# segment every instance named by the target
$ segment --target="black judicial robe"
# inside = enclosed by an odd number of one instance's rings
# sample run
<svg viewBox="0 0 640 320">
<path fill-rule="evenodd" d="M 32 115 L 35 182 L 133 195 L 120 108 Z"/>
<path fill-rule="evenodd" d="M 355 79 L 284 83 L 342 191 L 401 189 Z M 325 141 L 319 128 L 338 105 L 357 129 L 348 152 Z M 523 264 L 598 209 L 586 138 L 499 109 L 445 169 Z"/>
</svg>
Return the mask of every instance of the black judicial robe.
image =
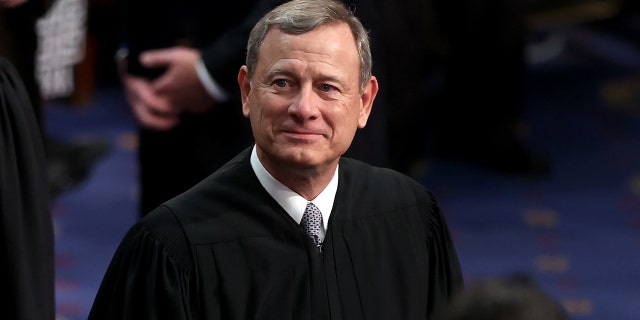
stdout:
<svg viewBox="0 0 640 320">
<path fill-rule="evenodd" d="M 462 277 L 458 259 L 448 228 L 433 196 L 418 183 L 394 171 L 373 167 L 356 160 L 341 158 L 339 170 L 339 184 L 322 251 L 318 250 L 297 224 L 260 184 L 250 167 L 250 147 L 193 188 L 162 205 L 135 224 L 125 236 L 111 262 L 95 299 L 89 319 L 272 319 L 276 320 L 329 319 L 427 319 L 435 307 L 448 301 L 462 286 Z"/>
<path fill-rule="evenodd" d="M 50 206 L 49 187 L 47 177 L 45 149 L 41 130 L 23 80 L 12 62 L 0 56 L 0 295 L 0 319 L 15 320 L 55 320 L 55 293 L 54 232 Z"/>
</svg>

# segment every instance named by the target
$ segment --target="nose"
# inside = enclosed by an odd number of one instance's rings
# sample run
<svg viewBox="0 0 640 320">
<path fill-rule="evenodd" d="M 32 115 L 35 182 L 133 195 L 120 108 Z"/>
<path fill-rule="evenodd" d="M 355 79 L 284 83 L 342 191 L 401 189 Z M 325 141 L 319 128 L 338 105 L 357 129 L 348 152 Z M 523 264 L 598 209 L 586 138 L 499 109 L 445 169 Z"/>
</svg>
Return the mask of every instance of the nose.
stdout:
<svg viewBox="0 0 640 320">
<path fill-rule="evenodd" d="M 319 109 L 318 107 L 319 99 L 316 93 L 312 90 L 311 86 L 303 86 L 295 97 L 292 101 L 290 105 L 288 110 L 290 115 L 300 119 L 301 120 L 310 120 L 314 119 L 318 117 Z"/>
</svg>

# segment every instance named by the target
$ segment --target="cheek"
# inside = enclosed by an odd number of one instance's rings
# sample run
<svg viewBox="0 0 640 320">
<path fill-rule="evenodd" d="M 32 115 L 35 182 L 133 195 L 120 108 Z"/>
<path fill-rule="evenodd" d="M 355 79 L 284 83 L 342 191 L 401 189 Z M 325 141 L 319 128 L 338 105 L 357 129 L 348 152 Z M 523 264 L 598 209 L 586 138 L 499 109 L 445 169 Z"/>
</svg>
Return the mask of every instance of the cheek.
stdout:
<svg viewBox="0 0 640 320">
<path fill-rule="evenodd" d="M 265 125 L 267 116 L 265 114 L 263 109 L 253 109 L 251 114 L 251 121 L 257 129 L 258 128 L 263 128 Z"/>
<path fill-rule="evenodd" d="M 331 127 L 333 132 L 340 139 L 347 139 L 354 135 L 359 125 L 359 116 L 356 114 L 349 114 L 339 113 L 325 117 L 327 124 Z"/>
<path fill-rule="evenodd" d="M 250 118 L 252 123 L 260 123 L 265 116 L 265 112 L 268 112 L 269 106 L 268 100 L 265 100 L 263 95 L 260 94 L 259 90 L 254 90 L 248 98 L 245 106 L 243 106 L 243 113 Z"/>
<path fill-rule="evenodd" d="M 256 107 L 251 110 L 251 122 L 253 127 L 257 130 L 264 133 L 271 131 L 273 131 L 276 126 L 284 120 L 281 120 L 282 116 L 282 112 L 278 111 L 277 109 L 265 106 L 259 107 L 261 108 Z"/>
</svg>

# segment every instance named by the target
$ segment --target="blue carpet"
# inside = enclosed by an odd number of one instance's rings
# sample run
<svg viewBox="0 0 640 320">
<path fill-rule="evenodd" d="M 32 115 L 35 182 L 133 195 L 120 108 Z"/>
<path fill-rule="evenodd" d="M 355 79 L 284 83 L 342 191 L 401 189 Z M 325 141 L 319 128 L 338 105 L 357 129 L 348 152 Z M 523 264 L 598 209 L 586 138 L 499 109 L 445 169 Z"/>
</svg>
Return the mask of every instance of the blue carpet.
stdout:
<svg viewBox="0 0 640 320">
<path fill-rule="evenodd" d="M 48 105 L 47 122 L 51 133 L 71 141 L 100 137 L 108 140 L 111 145 L 111 152 L 93 169 L 88 178 L 70 192 L 64 193 L 56 199 L 53 209 L 54 226 L 55 230 L 57 320 L 86 319 L 91 304 L 110 259 L 120 239 L 137 218 L 137 186 L 136 139 L 134 123 L 120 89 L 102 89 L 96 92 L 94 102 L 79 109 L 63 102 L 53 102 Z"/>
<path fill-rule="evenodd" d="M 469 282 L 491 276 L 499 276 L 517 272 L 527 273 L 569 310 L 572 319 L 597 320 L 640 320 L 640 177 L 640 50 L 637 43 L 594 28 L 569 30 L 561 55 L 531 66 L 527 87 L 527 113 L 525 119 L 529 125 L 529 141 L 534 148 L 547 155 L 552 162 L 554 170 L 549 178 L 535 180 L 497 174 L 469 164 L 439 159 L 429 159 L 427 170 L 422 180 L 438 197 L 449 222 L 460 257 L 465 278 Z M 66 139 L 105 138 L 112 144 L 112 150 L 81 185 L 56 199 L 53 212 L 56 231 L 56 277 L 57 311 L 59 320 L 85 319 L 107 265 L 121 237 L 136 219 L 137 193 L 136 137 L 130 113 L 118 88 L 100 88 L 89 105 L 78 108 L 59 100 L 48 104 L 47 121 L 51 132 Z"/>
</svg>

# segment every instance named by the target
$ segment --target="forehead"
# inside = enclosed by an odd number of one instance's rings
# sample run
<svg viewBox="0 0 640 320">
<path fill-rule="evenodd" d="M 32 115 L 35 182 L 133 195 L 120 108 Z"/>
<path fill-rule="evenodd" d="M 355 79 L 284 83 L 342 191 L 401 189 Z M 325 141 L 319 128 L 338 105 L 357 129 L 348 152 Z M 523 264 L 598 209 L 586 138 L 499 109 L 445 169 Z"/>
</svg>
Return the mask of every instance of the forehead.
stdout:
<svg viewBox="0 0 640 320">
<path fill-rule="evenodd" d="M 348 25 L 342 22 L 319 26 L 308 32 L 301 34 L 289 34 L 276 27 L 269 30 L 264 40 L 260 50 L 258 64 L 262 64 L 263 67 L 270 68 L 275 64 L 285 61 L 296 61 L 308 63 L 321 63 L 334 65 L 344 67 L 348 65 L 357 69 L 359 68 L 359 57 L 354 37 Z"/>
</svg>

